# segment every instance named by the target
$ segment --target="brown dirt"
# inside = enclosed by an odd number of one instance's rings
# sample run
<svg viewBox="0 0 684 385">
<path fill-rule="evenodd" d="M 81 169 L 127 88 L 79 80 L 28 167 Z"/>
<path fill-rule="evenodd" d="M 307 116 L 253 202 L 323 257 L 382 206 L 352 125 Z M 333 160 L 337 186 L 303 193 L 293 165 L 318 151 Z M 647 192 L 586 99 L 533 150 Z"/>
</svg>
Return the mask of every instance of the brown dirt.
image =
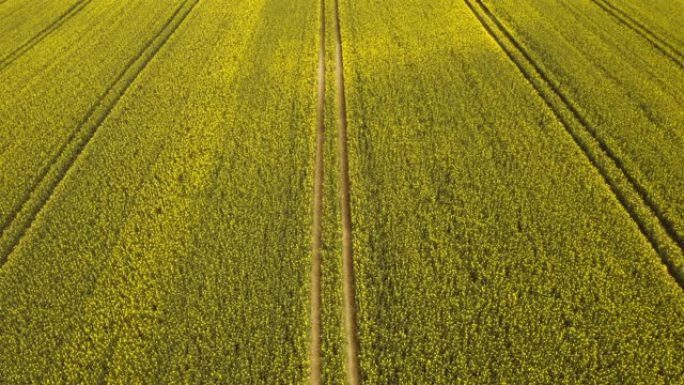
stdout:
<svg viewBox="0 0 684 385">
<path fill-rule="evenodd" d="M 341 29 L 339 11 L 339 0 L 334 0 L 336 52 L 336 79 L 338 95 L 337 99 L 340 122 L 339 132 L 340 170 L 340 189 L 342 224 L 342 252 L 344 319 L 347 347 L 347 376 L 349 385 L 360 385 L 361 377 L 359 361 L 359 352 L 360 348 L 357 323 L 357 311 L 355 295 L 355 278 L 353 262 L 353 251 L 351 213 L 351 193 L 347 141 L 347 119 L 342 44 Z"/>
</svg>

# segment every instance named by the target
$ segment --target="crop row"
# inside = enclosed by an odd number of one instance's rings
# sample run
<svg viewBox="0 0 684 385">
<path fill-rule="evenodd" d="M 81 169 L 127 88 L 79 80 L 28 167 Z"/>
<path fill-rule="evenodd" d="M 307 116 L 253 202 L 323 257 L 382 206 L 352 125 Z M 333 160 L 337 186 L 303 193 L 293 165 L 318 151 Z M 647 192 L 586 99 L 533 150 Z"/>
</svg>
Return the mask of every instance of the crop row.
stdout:
<svg viewBox="0 0 684 385">
<path fill-rule="evenodd" d="M 142 51 L 130 60 L 127 66 L 114 82 L 88 112 L 86 116 L 70 134 L 43 169 L 29 188 L 26 197 L 7 220 L 0 239 L 0 263 L 4 262 L 20 241 L 25 232 L 50 198 L 57 187 L 112 110 L 138 76 L 192 10 L 197 2 L 192 0 L 186 0 L 179 6 L 156 36 L 149 41 Z"/>
<path fill-rule="evenodd" d="M 58 29 L 76 15 L 92 1 L 90 0 L 82 0 L 77 2 L 67 9 L 43 29 L 36 33 L 27 41 L 15 49 L 9 54 L 0 60 L 0 72 L 29 51 Z"/>
<path fill-rule="evenodd" d="M 663 43 L 671 48 L 671 52 L 677 54 L 681 57 L 684 53 L 684 27 L 680 21 L 684 16 L 684 8 L 681 1 L 661 1 L 645 2 L 637 0 L 597 0 L 627 21 L 641 29 L 653 38 Z"/>
<path fill-rule="evenodd" d="M 354 379 L 348 316 L 357 317 L 361 376 L 364 384 L 442 383 L 669 383 L 684 378 L 682 270 L 682 218 L 683 73 L 654 43 L 678 51 L 678 28 L 657 13 L 625 0 L 617 17 L 595 3 L 613 7 L 611 0 L 581 1 L 397 0 L 390 2 L 276 0 L 178 0 L 160 7 L 143 1 L 83 1 L 32 6 L 0 2 L 0 18 L 17 20 L 11 36 L 0 38 L 0 53 L 9 52 L 0 73 L 0 264 L 0 383 L 304 383 L 311 369 L 311 239 L 315 154 L 317 149 L 317 62 L 320 21 L 325 21 L 325 75 L 321 228 L 321 383 L 341 384 Z M 346 191 L 351 193 L 356 314 L 350 314 L 345 239 Z M 345 62 L 341 79 L 335 35 L 340 25 Z M 345 156 L 349 157 L 351 188 L 346 188 Z M 346 86 L 347 110 L 342 109 L 341 81 Z"/>
<path fill-rule="evenodd" d="M 6 4 L 0 3 L 0 63 L 4 63 L 6 59 L 14 53 L 21 50 L 22 46 L 29 44 L 43 33 L 40 32 L 49 30 L 70 15 L 73 10 L 83 0 L 58 1 L 39 0 L 35 1 L 11 1 Z"/>
<path fill-rule="evenodd" d="M 403 0 L 392 4 L 342 1 L 351 155 L 353 212 L 362 366 L 365 383 L 573 383 L 652 382 L 671 381 L 682 377 L 681 341 L 684 336 L 684 325 L 670 321 L 682 316 L 682 292 L 618 196 L 563 125 L 550 105 L 481 24 L 466 3 L 445 0 L 430 2 Z M 672 73 L 668 63 L 658 61 L 660 76 L 643 83 L 643 87 L 657 85 Z M 556 44 L 551 31 L 537 30 L 532 34 L 549 45 Z M 504 3 L 522 14 L 533 7 Z"/>
<path fill-rule="evenodd" d="M 160 34 L 164 25 L 179 7 L 180 1 L 174 1 L 162 7 L 144 3 L 128 4 L 110 1 L 92 4 L 66 24 L 16 61 L 1 74 L 3 80 L 0 84 L 0 119 L 4 124 L 0 139 L 0 152 L 4 160 L 0 165 L 0 222 L 3 234 L 3 257 L 5 257 L 6 229 L 20 212 L 33 193 L 64 155 L 69 159 L 69 146 L 76 145 L 97 125 L 98 117 L 106 115 L 98 110 L 109 107 L 102 101 L 110 97 L 123 75 L 147 49 L 153 39 Z M 130 31 L 131 25 L 136 25 L 135 31 Z"/>
<path fill-rule="evenodd" d="M 684 58 L 673 45 L 656 34 L 643 24 L 609 2 L 600 0 L 593 0 L 594 3 L 609 15 L 614 18 L 616 22 L 629 29 L 646 40 L 663 55 L 667 57 L 684 70 Z"/>
<path fill-rule="evenodd" d="M 621 169 L 642 191 L 643 197 L 660 217 L 680 247 L 684 247 L 684 196 L 680 193 L 684 187 L 684 132 L 681 124 L 684 120 L 684 71 L 641 35 L 617 22 L 601 8 L 592 3 L 565 3 L 560 8 L 553 1 L 526 2 L 522 8 L 507 2 L 497 3 L 485 1 L 492 10 L 549 80 L 566 98 L 572 101 L 573 107 L 591 129 L 597 140 L 604 144 L 604 150 L 619 161 Z"/>
<path fill-rule="evenodd" d="M 680 286 L 684 287 L 684 255 L 681 240 L 672 223 L 663 213 L 634 176 L 626 170 L 624 163 L 597 133 L 597 129 L 587 120 L 564 93 L 559 86 L 555 85 L 541 66 L 532 59 L 525 48 L 481 1 L 469 2 L 471 9 L 488 32 L 539 94 L 593 166 L 597 169 L 620 203 L 638 226 L 640 230 L 660 256 L 670 273 Z"/>
<path fill-rule="evenodd" d="M 242 0 L 228 7 L 221 3 L 200 1 L 117 102 L 0 271 L 0 379 L 15 383 L 148 383 L 302 383 L 308 375 L 309 287 L 312 162 L 315 128 L 316 56 L 302 56 L 302 52 L 314 52 L 318 23 L 309 3 Z"/>
</svg>

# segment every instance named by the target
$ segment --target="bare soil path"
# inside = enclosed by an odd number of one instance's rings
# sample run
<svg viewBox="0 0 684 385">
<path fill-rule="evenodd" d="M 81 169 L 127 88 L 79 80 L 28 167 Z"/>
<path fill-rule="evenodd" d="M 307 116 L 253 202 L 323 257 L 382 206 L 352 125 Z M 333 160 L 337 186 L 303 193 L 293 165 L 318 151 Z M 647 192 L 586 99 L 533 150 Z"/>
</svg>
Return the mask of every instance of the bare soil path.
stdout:
<svg viewBox="0 0 684 385">
<path fill-rule="evenodd" d="M 347 118 L 341 29 L 339 10 L 339 0 L 334 0 L 335 30 L 335 39 L 336 51 L 335 56 L 336 68 L 337 98 L 339 117 L 340 185 L 340 190 L 342 225 L 342 261 L 344 320 L 347 348 L 347 376 L 349 385 L 360 385 L 361 377 L 359 361 L 359 353 L 360 347 L 358 335 L 356 298 L 355 291 L 355 278 L 353 262 L 353 252 L 351 210 L 351 192 L 349 170 L 347 135 Z"/>
</svg>

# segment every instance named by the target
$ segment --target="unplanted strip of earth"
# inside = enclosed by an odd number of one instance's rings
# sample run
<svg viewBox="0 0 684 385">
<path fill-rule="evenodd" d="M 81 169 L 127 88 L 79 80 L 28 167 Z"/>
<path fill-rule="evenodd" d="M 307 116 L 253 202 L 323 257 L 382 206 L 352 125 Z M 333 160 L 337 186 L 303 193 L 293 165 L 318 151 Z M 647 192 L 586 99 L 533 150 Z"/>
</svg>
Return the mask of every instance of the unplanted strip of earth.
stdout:
<svg viewBox="0 0 684 385">
<path fill-rule="evenodd" d="M 596 132 L 565 95 L 550 80 L 539 65 L 535 63 L 523 47 L 503 25 L 481 0 L 464 0 L 468 6 L 487 32 L 497 43 L 537 92 L 604 180 L 618 201 L 630 216 L 646 239 L 657 253 L 675 282 L 684 290 L 684 264 L 684 248 L 680 236 L 676 232 L 673 225 L 667 220 L 637 181 L 627 173 L 621 161 L 605 143 L 601 141 Z M 484 18 L 489 18 L 491 25 Z M 499 31 L 500 38 L 495 29 Z"/>
<path fill-rule="evenodd" d="M 56 154 L 46 165 L 27 194 L 26 198 L 12 214 L 0 236 L 0 265 L 4 264 L 42 209 L 47 203 L 57 187 L 93 137 L 103 122 L 134 81 L 156 54 L 183 22 L 200 0 L 185 0 L 175 11 L 160 30 L 131 61 L 99 100 L 86 115 L 84 119 L 70 135 Z"/>
<path fill-rule="evenodd" d="M 0 61 L 0 72 L 4 70 L 18 59 L 37 45 L 61 26 L 76 15 L 93 0 L 81 0 L 70 7 L 53 22 L 25 43 L 13 51 Z"/>
<path fill-rule="evenodd" d="M 344 73 L 341 28 L 339 9 L 339 0 L 334 0 L 336 61 L 336 79 L 338 95 L 337 99 L 339 114 L 340 190 L 342 225 L 342 249 L 344 320 L 347 345 L 347 375 L 349 385 L 359 385 L 361 381 L 359 354 L 360 347 L 358 334 L 354 268 L 353 263 L 353 250 L 351 212 L 351 193 L 348 155 L 346 98 L 344 82 Z"/>
</svg>

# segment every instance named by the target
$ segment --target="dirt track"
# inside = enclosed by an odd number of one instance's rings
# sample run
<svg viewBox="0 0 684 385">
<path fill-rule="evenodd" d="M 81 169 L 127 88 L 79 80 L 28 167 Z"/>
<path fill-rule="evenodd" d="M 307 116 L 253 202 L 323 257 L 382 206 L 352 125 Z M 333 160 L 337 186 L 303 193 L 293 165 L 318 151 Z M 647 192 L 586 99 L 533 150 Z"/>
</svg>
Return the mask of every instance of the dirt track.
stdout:
<svg viewBox="0 0 684 385">
<path fill-rule="evenodd" d="M 356 318 L 357 314 L 355 288 L 355 278 L 353 262 L 353 246 L 352 237 L 350 181 L 347 142 L 347 119 L 341 30 L 338 0 L 334 0 L 336 53 L 335 57 L 336 65 L 336 79 L 338 95 L 337 99 L 340 124 L 339 130 L 340 160 L 340 189 L 342 224 L 342 249 L 344 320 L 347 345 L 347 376 L 349 385 L 357 385 L 361 383 L 361 378 L 359 360 L 359 347 L 358 330 Z"/>
</svg>

